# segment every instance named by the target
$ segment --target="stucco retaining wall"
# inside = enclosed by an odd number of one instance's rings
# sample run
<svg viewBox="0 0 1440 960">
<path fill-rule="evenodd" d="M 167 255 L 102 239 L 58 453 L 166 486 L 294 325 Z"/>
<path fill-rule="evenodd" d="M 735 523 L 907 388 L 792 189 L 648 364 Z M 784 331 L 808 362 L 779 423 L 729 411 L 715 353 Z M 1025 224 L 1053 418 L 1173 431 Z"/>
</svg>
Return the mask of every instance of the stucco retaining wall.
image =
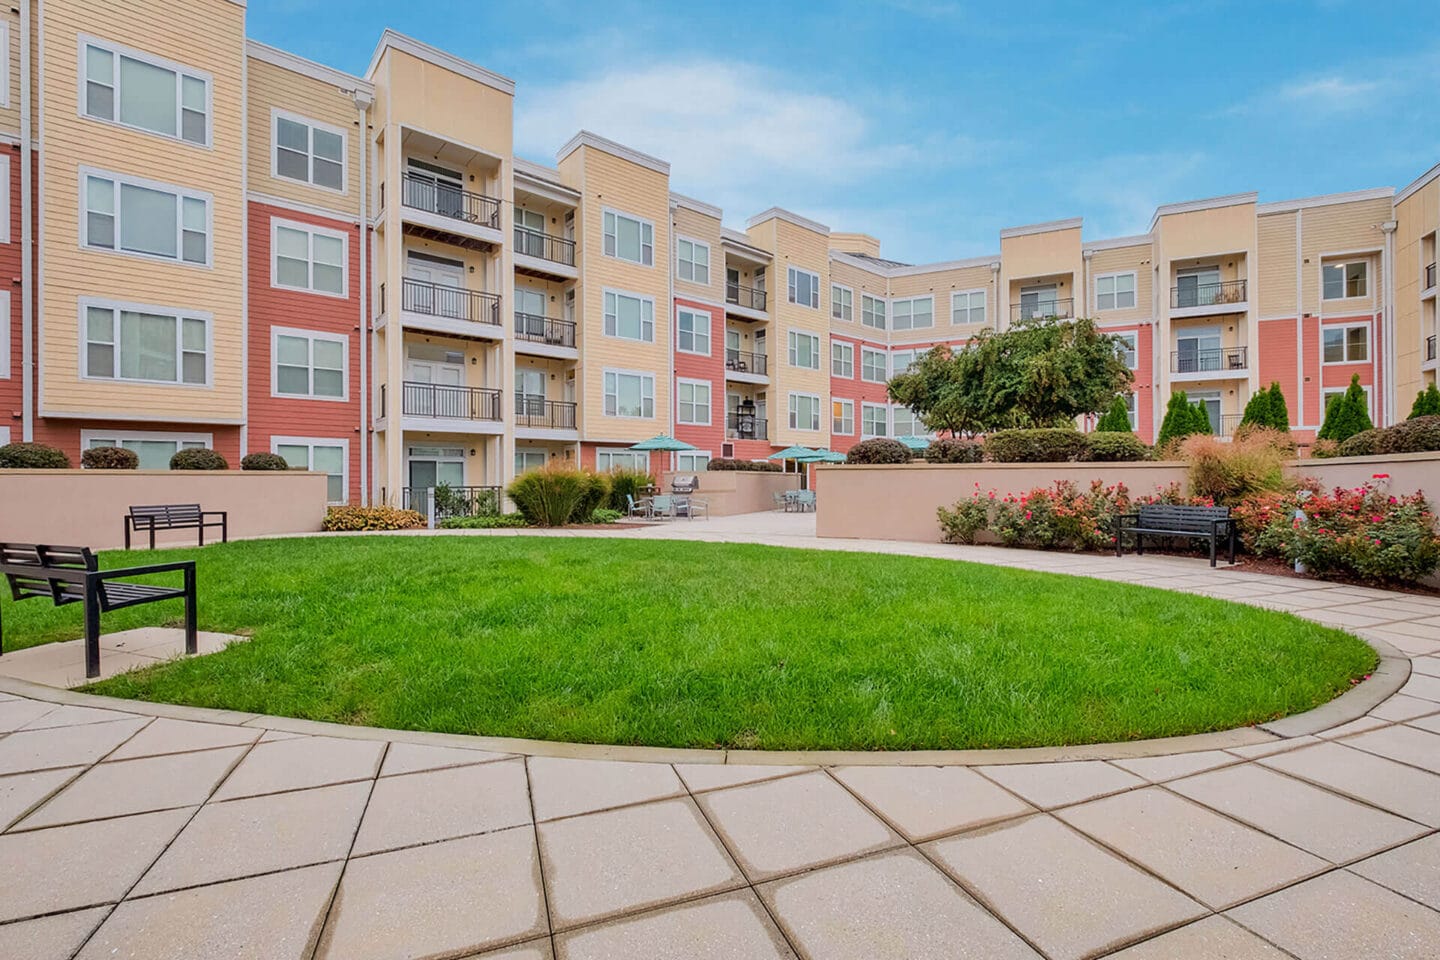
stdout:
<svg viewBox="0 0 1440 960">
<path fill-rule="evenodd" d="M 675 476 L 697 476 L 699 480 L 698 497 L 707 500 L 709 513 L 714 516 L 726 516 L 774 509 L 773 495 L 781 491 L 799 488 L 800 474 L 793 472 L 787 474 L 763 472 L 731 471 L 707 471 L 698 473 L 691 471 L 667 471 L 662 476 L 663 488 L 668 491 Z"/>
</svg>

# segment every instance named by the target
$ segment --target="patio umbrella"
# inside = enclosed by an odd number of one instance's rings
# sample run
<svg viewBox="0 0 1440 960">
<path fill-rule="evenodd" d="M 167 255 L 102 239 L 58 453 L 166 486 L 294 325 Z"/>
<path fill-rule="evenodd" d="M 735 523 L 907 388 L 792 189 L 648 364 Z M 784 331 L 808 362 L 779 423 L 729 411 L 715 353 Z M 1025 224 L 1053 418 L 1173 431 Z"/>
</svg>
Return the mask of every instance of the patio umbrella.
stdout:
<svg viewBox="0 0 1440 960">
<path fill-rule="evenodd" d="M 836 451 L 827 450 L 817 451 L 818 455 L 809 462 L 828 463 L 843 463 L 847 461 L 846 455 Z"/>
<path fill-rule="evenodd" d="M 691 444 L 666 435 L 662 434 L 629 446 L 629 449 L 639 451 L 673 452 L 678 451 L 690 451 L 698 449 Z"/>
<path fill-rule="evenodd" d="M 774 460 L 801 460 L 807 457 L 815 455 L 818 451 L 812 449 L 801 445 L 794 445 L 770 455 L 767 459 Z"/>
<path fill-rule="evenodd" d="M 930 442 L 929 438 L 911 435 L 897 437 L 896 440 L 912 450 L 918 451 L 928 449 Z"/>
</svg>

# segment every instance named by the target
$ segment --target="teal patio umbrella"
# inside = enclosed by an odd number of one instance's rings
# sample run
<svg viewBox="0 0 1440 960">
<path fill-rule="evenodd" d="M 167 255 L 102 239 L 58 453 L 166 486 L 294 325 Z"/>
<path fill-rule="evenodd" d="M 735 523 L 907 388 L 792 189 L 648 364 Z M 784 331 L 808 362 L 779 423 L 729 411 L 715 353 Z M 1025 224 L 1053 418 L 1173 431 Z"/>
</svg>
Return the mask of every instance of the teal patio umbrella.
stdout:
<svg viewBox="0 0 1440 960">
<path fill-rule="evenodd" d="M 665 434 L 661 434 L 632 445 L 628 448 L 636 451 L 655 452 L 672 452 L 697 450 L 693 445 Z M 656 472 L 655 479 L 658 484 L 660 475 Z"/>
<path fill-rule="evenodd" d="M 912 435 L 902 436 L 895 439 L 913 451 L 921 451 L 926 450 L 931 442 L 929 438 Z"/>
<path fill-rule="evenodd" d="M 767 459 L 782 461 L 782 467 L 785 461 L 795 460 L 797 464 L 812 462 L 812 458 L 820 452 L 801 445 L 793 445 L 785 449 L 770 455 Z M 805 485 L 806 473 L 802 472 L 802 489 Z"/>
<path fill-rule="evenodd" d="M 817 456 L 807 462 L 826 463 L 843 463 L 847 461 L 846 455 L 837 451 L 825 450 L 817 451 Z"/>
</svg>

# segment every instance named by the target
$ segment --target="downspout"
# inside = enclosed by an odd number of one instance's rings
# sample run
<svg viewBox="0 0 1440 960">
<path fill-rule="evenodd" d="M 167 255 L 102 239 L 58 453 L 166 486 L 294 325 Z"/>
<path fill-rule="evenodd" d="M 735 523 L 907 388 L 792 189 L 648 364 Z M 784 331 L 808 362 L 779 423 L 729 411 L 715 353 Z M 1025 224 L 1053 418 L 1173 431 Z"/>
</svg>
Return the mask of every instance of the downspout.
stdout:
<svg viewBox="0 0 1440 960">
<path fill-rule="evenodd" d="M 368 364 L 370 327 L 368 300 L 368 279 L 369 251 L 367 162 L 369 153 L 368 110 L 374 99 L 367 93 L 358 90 L 353 93 L 359 116 L 359 240 L 359 386 L 359 436 L 360 502 L 369 505 L 369 368 Z"/>
<path fill-rule="evenodd" d="M 1084 312 L 1079 315 L 1088 318 L 1095 314 L 1091 304 L 1093 250 L 1082 250 L 1083 268 L 1082 280 L 1084 287 L 1082 295 L 1082 308 Z"/>
<path fill-rule="evenodd" d="M 1383 395 L 1385 399 L 1382 425 L 1398 423 L 1397 386 L 1395 382 L 1395 341 L 1393 268 L 1394 260 L 1394 235 L 1398 224 L 1394 219 L 1381 224 L 1385 237 L 1383 260 L 1382 315 L 1381 319 L 1384 344 L 1383 372 L 1385 388 Z"/>
<path fill-rule="evenodd" d="M 1303 281 L 1304 277 L 1303 260 L 1303 209 L 1296 211 L 1296 284 L 1297 322 L 1296 365 L 1297 383 L 1296 414 L 1297 426 L 1304 428 L 1308 425 L 1305 414 L 1304 366 L 1303 354 L 1304 340 Z M 1322 425 L 1317 423 L 1316 430 Z"/>
<path fill-rule="evenodd" d="M 669 346 L 668 355 L 670 401 L 668 413 L 668 433 L 673 437 L 676 432 L 676 419 L 678 407 L 678 389 L 675 359 L 675 333 L 677 321 L 677 311 L 675 303 L 675 265 L 678 254 L 678 245 L 675 228 L 675 204 L 667 199 L 667 217 L 669 221 L 669 261 L 667 265 L 668 281 L 667 317 Z M 672 452 L 668 456 L 669 468 L 674 471 L 676 463 L 676 454 Z M 713 422 L 714 399 L 712 395 L 711 409 Z M 713 337 L 713 314 L 712 316 L 712 339 Z M 722 380 L 722 398 L 724 389 Z"/>
<path fill-rule="evenodd" d="M 32 74 L 31 0 L 20 0 L 20 151 L 21 239 L 22 269 L 21 273 L 22 327 L 21 369 L 22 377 L 22 441 L 31 443 L 34 438 L 35 400 L 34 353 L 34 280 L 33 189 L 31 78 Z"/>
<path fill-rule="evenodd" d="M 999 276 L 1001 265 L 998 261 L 990 263 L 992 291 L 993 314 L 992 327 L 996 333 L 1000 332 L 1000 320 L 1002 308 L 1008 310 L 1008 306 L 1001 303 L 999 295 Z"/>
</svg>

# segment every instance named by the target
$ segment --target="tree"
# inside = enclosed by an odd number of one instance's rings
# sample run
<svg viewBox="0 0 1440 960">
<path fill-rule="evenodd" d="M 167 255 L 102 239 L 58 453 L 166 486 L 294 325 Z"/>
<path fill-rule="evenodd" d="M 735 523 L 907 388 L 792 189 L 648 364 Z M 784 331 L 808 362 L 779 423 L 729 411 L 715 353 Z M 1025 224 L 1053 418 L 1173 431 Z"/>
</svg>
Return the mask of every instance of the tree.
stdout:
<svg viewBox="0 0 1440 960">
<path fill-rule="evenodd" d="M 1244 409 L 1240 426 L 1268 427 L 1272 424 L 1273 416 L 1271 393 L 1268 389 L 1258 391 L 1251 396 Z"/>
<path fill-rule="evenodd" d="M 1124 395 L 1117 395 L 1106 412 L 1100 419 L 1095 428 L 1095 432 L 1133 432 L 1130 422 L 1128 405 Z"/>
<path fill-rule="evenodd" d="M 1287 402 L 1278 382 L 1272 382 L 1269 391 L 1272 422 L 1271 426 L 1278 430 L 1289 432 L 1290 426 L 1290 419 Z"/>
<path fill-rule="evenodd" d="M 1434 381 L 1418 394 L 1407 419 L 1415 419 L 1422 416 L 1440 415 L 1440 390 Z"/>
<path fill-rule="evenodd" d="M 1324 421 L 1316 439 L 1332 440 L 1339 443 L 1356 434 L 1373 428 L 1364 391 L 1357 374 L 1352 376 L 1351 383 L 1344 393 L 1334 396 L 1327 405 Z"/>
<path fill-rule="evenodd" d="M 948 347 L 938 346 L 916 359 L 907 372 L 895 376 L 888 384 L 888 394 L 895 402 L 911 408 L 930 431 L 955 435 L 976 433 L 986 428 L 978 416 L 974 401 L 968 394 L 960 378 L 961 371 Z"/>
<path fill-rule="evenodd" d="M 1190 404 L 1185 391 L 1176 391 L 1170 398 L 1156 443 L 1157 449 L 1163 448 L 1173 441 L 1195 434 L 1208 434 L 1212 432 L 1208 414 L 1203 404 Z"/>
</svg>

